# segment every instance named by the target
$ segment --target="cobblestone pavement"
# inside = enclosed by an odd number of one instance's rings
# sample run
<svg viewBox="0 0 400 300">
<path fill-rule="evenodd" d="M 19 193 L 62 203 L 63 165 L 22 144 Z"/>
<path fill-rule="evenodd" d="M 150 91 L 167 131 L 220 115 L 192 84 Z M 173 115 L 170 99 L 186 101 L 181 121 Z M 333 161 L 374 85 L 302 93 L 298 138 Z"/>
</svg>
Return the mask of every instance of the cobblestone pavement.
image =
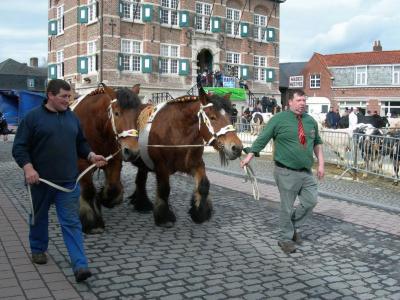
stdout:
<svg viewBox="0 0 400 300">
<path fill-rule="evenodd" d="M 26 234 L 20 234 L 27 226 L 25 221 L 29 207 L 25 188 L 22 183 L 22 174 L 9 155 L 9 145 L 0 143 L 0 213 L 0 229 L 0 298 L 24 299 L 42 298 L 57 299 L 189 299 L 400 299 L 400 218 L 398 214 L 331 199 L 322 198 L 317 207 L 314 216 L 303 231 L 304 241 L 295 254 L 287 255 L 281 252 L 276 242 L 278 235 L 278 192 L 273 185 L 261 183 L 260 188 L 264 198 L 257 202 L 249 194 L 250 187 L 239 178 L 208 171 L 212 183 L 210 192 L 214 206 L 214 214 L 211 220 L 201 225 L 194 224 L 187 213 L 193 184 L 191 179 L 185 176 L 174 176 L 171 181 L 171 203 L 177 216 L 175 228 L 167 229 L 156 227 L 151 214 L 137 214 L 126 201 L 114 209 L 103 209 L 107 226 L 105 234 L 86 236 L 85 241 L 87 252 L 94 275 L 86 284 L 75 284 L 53 208 L 51 212 L 50 229 L 51 243 L 49 250 L 52 260 L 48 266 L 32 266 L 29 262 Z M 123 173 L 123 182 L 128 196 L 132 191 L 135 169 L 126 164 Z M 154 198 L 154 177 L 150 175 L 148 189 Z M 37 281 L 31 286 L 26 287 L 26 280 L 36 276 Z M 18 240 L 10 244 L 9 240 L 16 233 Z M 12 231 L 3 229 L 6 224 L 12 224 Z M 10 215 L 9 211 L 14 209 L 17 213 Z"/>
</svg>

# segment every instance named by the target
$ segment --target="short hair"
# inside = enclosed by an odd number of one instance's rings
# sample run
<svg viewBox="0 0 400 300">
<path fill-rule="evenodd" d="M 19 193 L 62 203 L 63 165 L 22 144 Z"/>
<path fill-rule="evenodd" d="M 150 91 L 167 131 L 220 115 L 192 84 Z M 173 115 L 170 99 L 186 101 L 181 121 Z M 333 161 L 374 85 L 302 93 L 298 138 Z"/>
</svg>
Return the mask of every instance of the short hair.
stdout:
<svg viewBox="0 0 400 300">
<path fill-rule="evenodd" d="M 293 100 L 294 99 L 294 95 L 297 94 L 299 96 L 305 96 L 305 94 L 303 90 L 299 89 L 293 89 L 289 91 L 289 100 Z"/>
<path fill-rule="evenodd" d="M 69 83 L 64 80 L 60 79 L 52 79 L 48 84 L 46 90 L 46 96 L 50 93 L 53 95 L 57 95 L 60 91 L 62 89 L 68 91 L 72 90 L 71 89 L 71 87 Z"/>
</svg>

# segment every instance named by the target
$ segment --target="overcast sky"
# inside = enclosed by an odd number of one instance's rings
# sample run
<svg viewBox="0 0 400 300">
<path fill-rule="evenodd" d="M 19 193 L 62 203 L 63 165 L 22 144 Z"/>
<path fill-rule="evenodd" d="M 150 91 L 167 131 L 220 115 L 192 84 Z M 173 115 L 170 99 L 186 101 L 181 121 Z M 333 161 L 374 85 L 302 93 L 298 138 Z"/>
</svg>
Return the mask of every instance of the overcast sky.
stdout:
<svg viewBox="0 0 400 300">
<path fill-rule="evenodd" d="M 400 0 L 287 0 L 281 6 L 281 62 L 307 61 L 315 51 L 324 54 L 365 51 L 371 51 L 374 40 L 380 40 L 384 50 L 400 50 Z M 0 62 L 8 58 L 12 58 L 21 62 L 29 62 L 29 58 L 35 56 L 39 58 L 39 64 L 43 64 L 47 57 L 47 11 L 48 0 L 0 0 Z"/>
</svg>

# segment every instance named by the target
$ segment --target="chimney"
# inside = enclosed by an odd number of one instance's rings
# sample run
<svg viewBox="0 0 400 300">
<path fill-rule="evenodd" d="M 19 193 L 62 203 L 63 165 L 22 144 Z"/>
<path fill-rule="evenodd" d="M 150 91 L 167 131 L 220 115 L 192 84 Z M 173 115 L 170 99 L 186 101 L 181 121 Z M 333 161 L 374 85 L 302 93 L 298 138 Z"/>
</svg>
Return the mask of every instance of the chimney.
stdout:
<svg viewBox="0 0 400 300">
<path fill-rule="evenodd" d="M 38 66 L 38 59 L 37 57 L 34 57 L 30 58 L 30 67 L 32 67 L 37 68 Z"/>
<path fill-rule="evenodd" d="M 380 40 L 376 41 L 374 41 L 373 51 L 375 52 L 380 51 L 382 51 L 382 48 Z"/>
</svg>

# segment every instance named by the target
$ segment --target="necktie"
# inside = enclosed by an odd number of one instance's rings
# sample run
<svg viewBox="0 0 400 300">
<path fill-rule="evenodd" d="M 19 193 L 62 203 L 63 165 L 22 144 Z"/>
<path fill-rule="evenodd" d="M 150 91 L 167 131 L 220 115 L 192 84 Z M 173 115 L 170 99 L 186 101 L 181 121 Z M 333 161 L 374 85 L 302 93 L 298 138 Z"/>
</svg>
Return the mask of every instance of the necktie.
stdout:
<svg viewBox="0 0 400 300">
<path fill-rule="evenodd" d="M 303 145 L 307 144 L 306 143 L 306 138 L 303 125 L 301 116 L 297 116 L 298 122 L 298 134 L 299 142 Z"/>
</svg>

